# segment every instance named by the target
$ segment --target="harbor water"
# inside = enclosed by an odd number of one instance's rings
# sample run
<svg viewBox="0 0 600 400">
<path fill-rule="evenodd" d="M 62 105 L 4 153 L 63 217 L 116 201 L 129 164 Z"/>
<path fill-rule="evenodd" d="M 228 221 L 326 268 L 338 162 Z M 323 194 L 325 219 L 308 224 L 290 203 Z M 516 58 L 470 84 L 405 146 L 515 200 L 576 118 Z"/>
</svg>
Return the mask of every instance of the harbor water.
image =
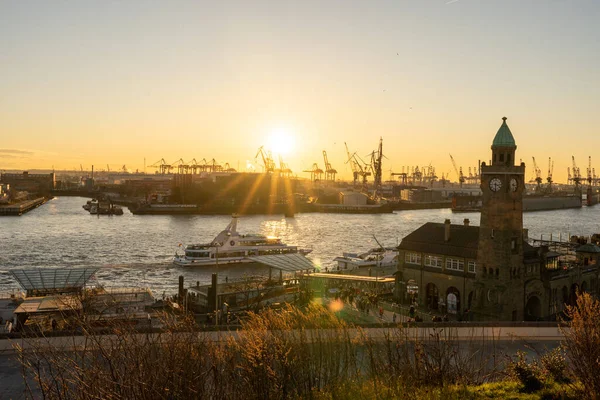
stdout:
<svg viewBox="0 0 600 400">
<path fill-rule="evenodd" d="M 13 269 L 99 267 L 96 277 L 97 283 L 114 287 L 133 286 L 150 287 L 158 298 L 162 293 L 173 294 L 176 290 L 179 275 L 184 275 L 187 285 L 209 283 L 214 268 L 200 267 L 180 267 L 172 265 L 172 257 L 177 251 L 181 253 L 185 244 L 210 242 L 231 221 L 229 216 L 202 216 L 194 215 L 172 216 L 134 215 L 127 210 L 123 216 L 94 216 L 81 208 L 87 199 L 75 197 L 54 198 L 44 205 L 20 217 L 3 217 L 0 221 L 0 294 L 8 294 L 19 287 L 8 272 Z M 373 237 L 385 246 L 395 246 L 409 233 L 427 222 L 441 222 L 448 218 L 455 224 L 462 224 L 467 217 L 472 225 L 479 225 L 479 213 L 453 213 L 448 209 L 398 211 L 392 214 L 361 215 L 308 213 L 289 218 L 281 216 L 241 216 L 238 223 L 239 233 L 256 233 L 281 237 L 285 243 L 314 249 L 308 257 L 323 268 L 334 266 L 333 259 L 344 252 L 359 252 L 378 246 Z M 529 229 L 529 238 L 565 239 L 570 235 L 589 235 L 600 232 L 600 205 L 575 209 L 524 213 L 524 227 Z M 268 271 L 256 265 L 239 265 L 218 268 L 220 279 L 236 279 L 248 275 L 264 275 Z"/>
</svg>

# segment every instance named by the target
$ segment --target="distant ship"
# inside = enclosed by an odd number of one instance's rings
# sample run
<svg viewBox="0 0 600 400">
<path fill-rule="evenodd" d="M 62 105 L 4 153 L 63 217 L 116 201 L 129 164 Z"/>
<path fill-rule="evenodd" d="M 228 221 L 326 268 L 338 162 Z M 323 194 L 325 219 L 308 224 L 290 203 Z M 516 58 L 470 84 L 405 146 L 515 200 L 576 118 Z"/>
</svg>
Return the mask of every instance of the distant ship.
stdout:
<svg viewBox="0 0 600 400">
<path fill-rule="evenodd" d="M 237 217 L 235 214 L 228 226 L 214 238 L 212 242 L 207 244 L 192 244 L 185 246 L 184 255 L 176 255 L 173 259 L 173 264 L 181 266 L 208 266 L 217 264 L 221 265 L 245 263 L 249 263 L 253 262 L 250 257 L 257 256 L 263 256 L 298 253 L 305 255 L 311 252 L 311 249 L 300 249 L 296 246 L 292 246 L 285 244 L 278 238 L 255 234 L 241 234 L 237 232 Z"/>
</svg>

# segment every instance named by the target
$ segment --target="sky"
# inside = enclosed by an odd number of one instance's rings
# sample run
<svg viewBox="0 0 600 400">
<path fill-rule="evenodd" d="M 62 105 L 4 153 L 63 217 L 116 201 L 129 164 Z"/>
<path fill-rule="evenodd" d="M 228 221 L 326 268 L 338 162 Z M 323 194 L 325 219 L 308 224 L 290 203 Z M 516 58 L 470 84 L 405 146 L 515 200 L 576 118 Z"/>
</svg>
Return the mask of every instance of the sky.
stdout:
<svg viewBox="0 0 600 400">
<path fill-rule="evenodd" d="M 598 0 L 529 0 L 259 1 L 15 1 L 0 0 L 0 169 L 73 168 L 119 169 L 140 170 L 163 158 L 168 162 L 213 159 L 243 170 L 251 162 L 260 172 L 260 161 L 254 159 L 260 146 L 283 152 L 282 158 L 299 177 L 316 162 L 323 168 L 323 149 L 342 177 L 352 176 L 344 145 L 366 160 L 383 137 L 384 179 L 404 166 L 433 165 L 437 173 L 456 178 L 449 155 L 465 170 L 491 158 L 490 144 L 505 115 L 517 143 L 517 156 L 527 164 L 527 179 L 533 178 L 532 155 L 545 175 L 549 156 L 554 160 L 554 180 L 564 181 L 573 155 L 583 172 L 590 156 L 600 169 L 600 133 L 596 119 L 600 105 L 600 4 Z"/>
</svg>

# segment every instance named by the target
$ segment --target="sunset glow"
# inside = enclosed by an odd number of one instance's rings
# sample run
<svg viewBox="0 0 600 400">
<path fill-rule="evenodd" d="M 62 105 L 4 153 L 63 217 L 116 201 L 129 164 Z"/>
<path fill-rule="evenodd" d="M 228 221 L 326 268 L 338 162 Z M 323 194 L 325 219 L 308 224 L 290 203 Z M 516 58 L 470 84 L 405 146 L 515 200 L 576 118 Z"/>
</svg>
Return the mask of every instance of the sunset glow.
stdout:
<svg viewBox="0 0 600 400">
<path fill-rule="evenodd" d="M 284 156 L 290 154 L 294 148 L 295 142 L 295 138 L 291 132 L 291 131 L 285 128 L 278 128 L 271 131 L 271 132 L 268 138 L 266 147 L 270 150 L 276 155 L 280 155 Z"/>
</svg>

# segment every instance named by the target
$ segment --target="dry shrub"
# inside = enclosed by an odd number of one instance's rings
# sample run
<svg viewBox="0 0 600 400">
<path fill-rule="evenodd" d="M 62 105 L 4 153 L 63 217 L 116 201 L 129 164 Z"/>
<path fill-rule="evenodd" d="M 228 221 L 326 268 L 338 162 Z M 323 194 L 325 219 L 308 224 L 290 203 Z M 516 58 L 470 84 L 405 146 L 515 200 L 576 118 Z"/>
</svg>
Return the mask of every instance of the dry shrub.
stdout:
<svg viewBox="0 0 600 400">
<path fill-rule="evenodd" d="M 365 338 L 369 355 L 369 377 L 387 391 L 378 394 L 386 396 L 406 396 L 411 388 L 427 386 L 442 387 L 449 385 L 479 384 L 493 378 L 496 372 L 494 363 L 496 351 L 494 337 L 477 339 L 473 329 L 468 337 L 459 338 L 456 330 L 451 328 L 432 328 L 410 337 L 411 331 L 400 326 L 387 332 L 384 346 L 378 346 L 376 342 Z"/>
<path fill-rule="evenodd" d="M 583 395 L 590 399 L 600 399 L 600 375 L 598 371 L 600 364 L 600 302 L 587 293 L 578 293 L 576 305 L 572 306 L 567 306 L 566 315 L 570 322 L 569 326 L 561 328 L 565 337 L 563 345 L 569 362 L 569 368 L 573 376 L 579 380 L 585 389 Z"/>
<path fill-rule="evenodd" d="M 82 322 L 82 334 L 68 339 L 77 345 L 77 351 L 66 351 L 56 346 L 56 337 L 49 343 L 43 338 L 30 341 L 27 349 L 21 349 L 21 359 L 27 373 L 34 376 L 44 397 L 50 399 L 278 399 L 311 398 L 318 397 L 347 398 L 348 391 L 364 387 L 377 398 L 414 398 L 414 385 L 433 386 L 481 382 L 487 378 L 490 353 L 481 350 L 490 344 L 490 339 L 479 342 L 460 340 L 448 330 L 431 330 L 427 337 L 408 337 L 408 331 L 401 328 L 381 328 L 385 335 L 374 338 L 371 331 L 360 329 L 340 321 L 335 314 L 320 306 L 311 305 L 302 310 L 289 305 L 281 310 L 266 310 L 260 313 L 250 313 L 241 330 L 234 332 L 198 332 L 193 320 L 174 321 L 165 317 L 163 333 L 142 334 L 124 325 L 114 325 L 111 335 L 97 334 Z M 354 393 L 357 399 L 362 393 Z"/>
</svg>

